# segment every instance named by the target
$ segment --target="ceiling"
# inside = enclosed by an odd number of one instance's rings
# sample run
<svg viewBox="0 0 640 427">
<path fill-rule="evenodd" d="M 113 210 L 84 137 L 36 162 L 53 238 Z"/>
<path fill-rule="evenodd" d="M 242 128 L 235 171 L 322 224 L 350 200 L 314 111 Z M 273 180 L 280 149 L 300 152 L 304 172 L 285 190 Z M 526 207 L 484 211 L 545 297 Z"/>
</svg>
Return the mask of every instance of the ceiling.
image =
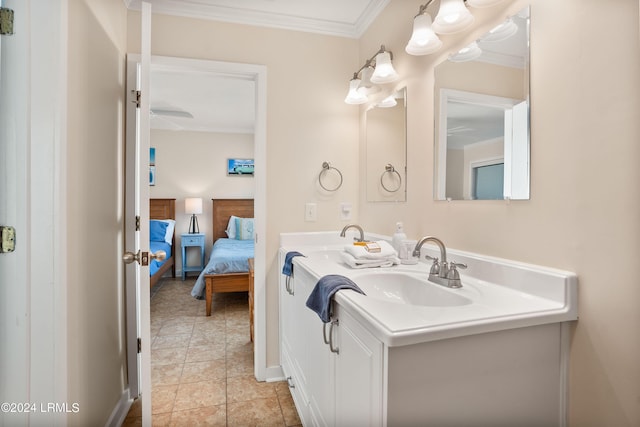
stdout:
<svg viewBox="0 0 640 427">
<path fill-rule="evenodd" d="M 390 0 L 145 0 L 152 5 L 152 13 L 182 16 L 236 23 L 326 34 L 345 37 L 359 38 Z M 139 10 L 141 0 L 124 0 L 128 8 Z"/>
</svg>

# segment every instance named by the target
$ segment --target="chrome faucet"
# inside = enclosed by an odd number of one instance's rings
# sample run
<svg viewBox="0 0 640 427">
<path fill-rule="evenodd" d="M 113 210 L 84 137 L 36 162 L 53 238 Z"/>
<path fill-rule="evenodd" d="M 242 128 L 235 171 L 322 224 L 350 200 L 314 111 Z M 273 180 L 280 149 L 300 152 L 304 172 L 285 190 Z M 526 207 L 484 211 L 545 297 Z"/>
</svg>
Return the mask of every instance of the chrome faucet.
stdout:
<svg viewBox="0 0 640 427">
<path fill-rule="evenodd" d="M 432 257 L 427 255 L 426 258 L 433 260 L 433 261 L 429 274 L 429 281 L 451 288 L 460 288 L 462 286 L 457 268 L 467 268 L 466 264 L 452 262 L 448 263 L 447 260 L 446 248 L 443 242 L 438 238 L 431 236 L 425 236 L 416 245 L 413 252 L 414 257 L 420 257 L 422 246 L 427 242 L 433 242 L 440 248 L 440 259 Z"/>
<path fill-rule="evenodd" d="M 365 241 L 364 240 L 364 232 L 361 226 L 360 226 L 356 224 L 350 224 L 345 226 L 342 230 L 340 234 L 340 237 L 345 237 L 346 235 L 346 231 L 350 228 L 354 228 L 358 230 L 360 234 L 360 238 L 354 238 L 354 240 L 361 242 Z"/>
</svg>

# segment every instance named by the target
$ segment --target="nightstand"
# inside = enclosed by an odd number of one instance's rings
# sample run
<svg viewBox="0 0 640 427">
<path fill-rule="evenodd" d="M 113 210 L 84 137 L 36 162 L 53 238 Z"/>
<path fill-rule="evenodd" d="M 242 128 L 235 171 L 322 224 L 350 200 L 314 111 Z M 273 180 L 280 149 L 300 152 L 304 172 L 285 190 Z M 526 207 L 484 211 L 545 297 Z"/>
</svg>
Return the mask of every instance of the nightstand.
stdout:
<svg viewBox="0 0 640 427">
<path fill-rule="evenodd" d="M 205 234 L 188 234 L 181 234 L 182 263 L 182 279 L 184 282 L 187 272 L 201 272 L 205 266 Z M 189 247 L 196 247 L 200 249 L 200 266 L 187 266 L 186 249 Z"/>
</svg>

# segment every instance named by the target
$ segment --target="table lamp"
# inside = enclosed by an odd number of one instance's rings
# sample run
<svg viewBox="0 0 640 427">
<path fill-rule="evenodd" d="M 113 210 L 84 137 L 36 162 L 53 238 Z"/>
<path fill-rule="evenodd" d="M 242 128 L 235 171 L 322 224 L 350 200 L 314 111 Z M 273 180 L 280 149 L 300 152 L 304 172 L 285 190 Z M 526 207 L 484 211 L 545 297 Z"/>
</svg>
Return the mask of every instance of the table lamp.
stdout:
<svg viewBox="0 0 640 427">
<path fill-rule="evenodd" d="M 198 221 L 196 215 L 198 214 L 202 214 L 202 198 L 185 198 L 185 213 L 193 215 L 191 217 L 189 228 L 189 234 L 199 233 L 199 228 Z"/>
</svg>

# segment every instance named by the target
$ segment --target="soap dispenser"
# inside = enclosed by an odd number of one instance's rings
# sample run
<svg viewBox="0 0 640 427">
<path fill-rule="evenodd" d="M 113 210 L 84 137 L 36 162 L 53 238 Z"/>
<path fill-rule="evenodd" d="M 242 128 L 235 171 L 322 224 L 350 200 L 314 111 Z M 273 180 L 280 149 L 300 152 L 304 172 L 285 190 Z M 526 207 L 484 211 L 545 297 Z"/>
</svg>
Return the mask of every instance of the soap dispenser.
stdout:
<svg viewBox="0 0 640 427">
<path fill-rule="evenodd" d="M 403 230 L 403 222 L 396 222 L 396 230 L 392 237 L 392 245 L 399 255 L 403 247 L 403 243 L 407 238 L 407 237 Z"/>
</svg>

